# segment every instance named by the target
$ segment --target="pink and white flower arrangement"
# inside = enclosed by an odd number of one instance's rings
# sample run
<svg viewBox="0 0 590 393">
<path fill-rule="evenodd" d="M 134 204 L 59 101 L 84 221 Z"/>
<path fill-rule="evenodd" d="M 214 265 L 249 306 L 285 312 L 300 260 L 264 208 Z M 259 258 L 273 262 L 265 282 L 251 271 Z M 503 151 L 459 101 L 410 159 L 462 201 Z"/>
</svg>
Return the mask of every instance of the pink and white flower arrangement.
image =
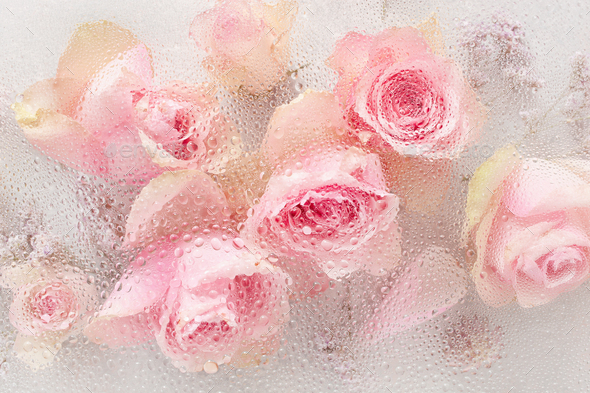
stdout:
<svg viewBox="0 0 590 393">
<path fill-rule="evenodd" d="M 142 191 L 130 214 L 127 227 L 128 245 L 142 248 L 125 275 L 119 280 L 109 298 L 85 332 L 94 342 L 111 346 L 127 346 L 155 339 L 164 354 L 172 359 L 174 365 L 186 371 L 216 371 L 217 365 L 225 363 L 240 367 L 258 362 L 261 356 L 273 353 L 277 348 L 284 322 L 288 320 L 287 276 L 269 263 L 256 257 L 237 235 L 221 227 L 227 207 L 222 193 L 208 176 L 199 171 L 186 170 L 165 174 L 151 181 Z M 192 222 L 183 231 L 176 231 L 162 223 L 172 224 L 167 218 L 173 205 L 178 206 Z"/>
<path fill-rule="evenodd" d="M 9 321 L 18 332 L 14 347 L 17 355 L 36 369 L 48 364 L 66 337 L 82 333 L 104 348 L 129 347 L 151 341 L 181 371 L 214 373 L 221 364 L 236 367 L 265 364 L 284 341 L 291 310 L 301 301 L 329 295 L 332 289 L 362 282 L 380 287 L 381 294 L 366 292 L 374 306 L 349 334 L 349 339 L 385 339 L 451 310 L 470 290 L 469 274 L 482 301 L 495 308 L 515 301 L 523 307 L 540 306 L 581 285 L 590 275 L 590 167 L 585 160 L 522 158 L 513 147 L 504 148 L 479 167 L 469 181 L 465 229 L 466 261 L 449 248 L 459 240 L 439 232 L 446 224 L 423 225 L 424 217 L 449 214 L 438 210 L 456 178 L 457 156 L 478 137 L 484 120 L 481 104 L 455 61 L 448 57 L 435 17 L 421 26 L 388 27 L 374 34 L 349 32 L 337 40 L 327 63 L 335 72 L 333 91 L 306 90 L 296 97 L 285 82 L 291 66 L 292 32 L 300 8 L 295 1 L 217 0 L 213 7 L 194 16 L 188 34 L 205 56 L 201 62 L 210 79 L 189 83 L 159 76 L 149 48 L 130 31 L 111 22 L 87 22 L 76 29 L 59 61 L 55 77 L 30 86 L 11 107 L 27 141 L 57 161 L 116 185 L 129 178 L 137 185 L 128 201 L 111 199 L 103 205 L 121 206 L 119 237 L 111 246 L 117 268 L 109 271 L 99 305 L 96 286 L 67 259 L 61 266 L 40 257 L 31 261 L 23 249 L 2 263 L 1 285 L 13 292 Z M 237 108 L 240 102 L 253 104 L 252 114 Z M 458 211 L 454 228 L 459 228 L 464 211 Z M 465 356 L 479 366 L 480 356 Z"/>
</svg>

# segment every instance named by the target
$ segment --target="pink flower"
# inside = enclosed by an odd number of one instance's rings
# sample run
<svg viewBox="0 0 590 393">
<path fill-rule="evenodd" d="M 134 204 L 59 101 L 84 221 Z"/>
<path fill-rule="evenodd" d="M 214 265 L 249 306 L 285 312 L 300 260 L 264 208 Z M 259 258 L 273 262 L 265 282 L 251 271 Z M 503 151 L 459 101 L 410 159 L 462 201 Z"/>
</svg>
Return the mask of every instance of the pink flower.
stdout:
<svg viewBox="0 0 590 393">
<path fill-rule="evenodd" d="M 221 112 L 217 100 L 207 94 L 213 88 L 206 85 L 188 85 L 181 82 L 174 82 L 165 87 L 153 90 L 144 90 L 134 93 L 134 103 L 138 118 L 138 126 L 143 146 L 157 164 L 171 168 L 201 169 L 207 171 L 215 171 L 230 158 L 240 154 L 240 137 L 231 123 Z"/>
<path fill-rule="evenodd" d="M 22 333 L 26 335 L 34 335 L 42 333 L 46 331 L 56 331 L 69 329 L 78 318 L 79 310 L 79 306 L 77 298 L 74 292 L 67 286 L 58 280 L 52 280 L 40 279 L 32 283 L 24 285 L 18 288 L 15 293 L 15 297 L 10 308 L 9 318 L 12 324 Z"/>
<path fill-rule="evenodd" d="M 314 277 L 326 274 L 331 278 L 338 278 L 362 267 L 374 274 L 382 274 L 399 260 L 400 251 L 398 227 L 395 219 L 398 211 L 398 197 L 387 192 L 378 158 L 375 154 L 367 154 L 356 148 L 345 149 L 324 150 L 321 154 L 304 157 L 302 161 L 288 164 L 270 178 L 266 191 L 245 223 L 242 233 L 245 238 L 251 239 L 262 248 L 280 256 L 291 257 L 294 265 L 287 264 L 283 266 L 291 276 L 297 277 L 299 272 L 292 274 L 291 269 L 302 269 L 305 259 L 312 259 L 314 263 L 304 264 L 314 272 L 308 275 L 313 283 Z M 373 252 L 379 242 L 386 251 L 378 254 Z"/>
<path fill-rule="evenodd" d="M 531 307 L 548 303 L 562 293 L 575 289 L 590 276 L 590 167 L 586 161 L 568 161 L 552 162 L 536 159 L 520 160 L 514 148 L 510 147 L 499 151 L 476 171 L 470 183 L 467 210 L 469 222 L 468 231 L 471 246 L 477 255 L 468 254 L 474 259 L 472 273 L 479 294 L 486 303 L 498 307 L 516 299 L 522 307 Z"/>
<path fill-rule="evenodd" d="M 340 75 L 335 91 L 345 109 L 345 116 L 351 127 L 357 131 L 364 142 L 375 144 L 384 143 L 399 153 L 415 155 L 443 151 L 454 156 L 476 133 L 480 120 L 480 107 L 455 64 L 449 60 L 434 53 L 423 33 L 415 28 L 390 28 L 375 35 L 367 35 L 351 32 L 337 42 L 336 47 L 328 62 Z"/>
<path fill-rule="evenodd" d="M 17 120 L 29 142 L 46 154 L 65 164 L 88 173 L 102 176 L 109 175 L 121 177 L 127 174 L 136 178 L 151 178 L 160 171 L 145 154 L 136 155 L 135 159 L 125 159 L 125 153 L 117 154 L 125 145 L 132 154 L 135 146 L 140 146 L 140 141 L 134 126 L 135 121 L 132 92 L 150 87 L 153 74 L 149 52 L 146 46 L 129 31 L 111 22 L 102 21 L 83 24 L 73 34 L 66 50 L 60 58 L 55 78 L 38 82 L 25 91 L 21 101 L 13 105 Z"/>
<path fill-rule="evenodd" d="M 190 34 L 200 48 L 206 51 L 208 55 L 203 63 L 224 85 L 237 90 L 241 85 L 251 93 L 256 94 L 270 89 L 285 77 L 289 58 L 289 31 L 297 14 L 297 2 L 282 0 L 275 5 L 266 4 L 259 0 L 250 1 L 242 0 L 219 0 L 215 7 L 196 16 L 191 26 Z"/>
<path fill-rule="evenodd" d="M 94 287 L 87 283 L 85 275 L 80 274 L 65 270 L 59 272 L 49 268 L 42 268 L 35 265 L 22 264 L 15 267 L 3 268 L 1 286 L 13 290 L 13 300 L 9 311 L 9 320 L 18 332 L 14 347 L 18 357 L 25 362 L 34 370 L 49 364 L 66 338 L 79 332 L 84 322 L 83 318 L 93 309 L 93 303 L 96 297 L 96 291 Z"/>
<path fill-rule="evenodd" d="M 130 214 L 127 229 L 127 241 L 129 245 L 139 245 L 143 248 L 117 285 L 95 320 L 84 331 L 93 341 L 111 346 L 132 345 L 155 338 L 163 353 L 172 359 L 174 365 L 185 370 L 214 372 L 221 363 L 243 366 L 258 362 L 260 356 L 271 353 L 277 348 L 283 321 L 288 319 L 289 306 L 285 293 L 287 276 L 269 263 L 254 256 L 241 240 L 224 227 L 226 206 L 221 192 L 205 174 L 197 171 L 187 170 L 165 174 L 151 181 L 142 191 Z M 185 225 L 176 226 L 173 212 L 179 213 Z M 248 351 L 246 356 L 238 355 Z"/>
</svg>

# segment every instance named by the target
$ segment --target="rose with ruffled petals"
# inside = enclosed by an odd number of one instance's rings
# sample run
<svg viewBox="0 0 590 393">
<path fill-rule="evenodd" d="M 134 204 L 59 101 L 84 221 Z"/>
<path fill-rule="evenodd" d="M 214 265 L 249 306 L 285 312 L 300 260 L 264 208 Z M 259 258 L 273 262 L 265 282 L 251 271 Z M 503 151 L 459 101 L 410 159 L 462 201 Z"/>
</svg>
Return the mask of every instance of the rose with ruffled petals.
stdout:
<svg viewBox="0 0 590 393">
<path fill-rule="evenodd" d="M 236 89 L 242 86 L 251 93 L 255 94 L 269 90 L 285 77 L 289 58 L 289 32 L 297 12 L 297 3 L 293 1 L 283 0 L 274 5 L 266 4 L 259 0 L 250 1 L 242 0 L 219 0 L 215 7 L 196 16 L 192 23 L 190 34 L 200 48 L 206 51 L 208 55 L 204 62 L 205 67 L 213 73 L 223 84 L 232 89 Z"/>
<path fill-rule="evenodd" d="M 477 255 L 469 255 L 474 259 L 472 273 L 478 292 L 484 301 L 493 306 L 501 306 L 516 299 L 522 307 L 531 307 L 548 303 L 562 293 L 573 290 L 584 282 L 590 275 L 590 165 L 583 161 L 567 161 L 553 162 L 536 159 L 520 159 L 514 148 L 510 147 L 499 151 L 476 171 L 470 183 L 467 210 L 469 222 L 468 231 L 471 246 Z"/>
<path fill-rule="evenodd" d="M 77 319 L 79 311 L 79 306 L 77 298 L 74 292 L 67 286 L 58 280 L 53 281 L 49 280 L 41 279 L 37 281 L 20 287 L 16 291 L 14 300 L 11 306 L 9 317 L 11 322 L 21 333 L 34 335 L 42 333 L 46 331 L 56 331 L 69 329 Z"/>
<path fill-rule="evenodd" d="M 25 91 L 20 102 L 14 103 L 12 107 L 16 114 L 16 119 L 28 140 L 43 152 L 63 163 L 88 173 L 99 175 L 132 176 L 138 178 L 151 178 L 161 171 L 148 157 L 142 154 L 135 154 L 135 160 L 128 159 L 124 145 L 130 152 L 141 143 L 134 126 L 136 119 L 133 107 L 133 91 L 150 88 L 153 74 L 148 48 L 129 31 L 111 22 L 102 21 L 82 24 L 73 34 L 67 48 L 60 58 L 55 78 L 38 82 Z"/>
<path fill-rule="evenodd" d="M 444 151 L 453 156 L 477 133 L 481 109 L 461 75 L 460 71 L 453 62 L 434 53 L 423 32 L 415 28 L 390 28 L 375 35 L 367 35 L 351 32 L 337 42 L 335 50 L 328 62 L 340 75 L 335 91 L 345 110 L 345 115 L 351 127 L 357 131 L 364 142 L 378 144 L 383 143 L 399 153 L 412 155 L 434 153 Z"/>
<path fill-rule="evenodd" d="M 161 166 L 184 169 L 200 169 L 208 171 L 214 171 L 230 158 L 240 154 L 239 136 L 231 122 L 221 113 L 217 100 L 208 94 L 211 89 L 208 85 L 188 85 L 181 82 L 174 82 L 165 87 L 152 90 L 137 91 L 134 96 L 134 104 L 138 119 L 139 134 L 145 149 L 155 162 Z"/>
<path fill-rule="evenodd" d="M 399 261 L 400 249 L 396 218 L 399 200 L 397 196 L 387 192 L 378 158 L 375 154 L 367 154 L 356 148 L 345 150 L 327 150 L 304 163 L 296 162 L 283 168 L 284 172 L 273 175 L 269 180 L 266 191 L 245 223 L 242 233 L 244 237 L 250 238 L 262 247 L 274 253 L 301 261 L 310 258 L 315 262 L 308 266 L 333 278 L 338 278 L 362 267 L 374 274 L 382 274 Z M 387 252 L 380 255 L 369 255 L 377 243 L 386 244 Z M 285 264 L 285 268 L 290 273 L 289 266 Z M 315 275 L 311 274 L 312 283 Z"/>
<path fill-rule="evenodd" d="M 0 283 L 2 287 L 11 289 L 13 293 L 13 300 L 10 306 L 9 319 L 11 324 L 17 329 L 18 333 L 14 346 L 17 356 L 35 370 L 50 363 L 65 339 L 79 331 L 84 323 L 83 318 L 92 310 L 96 295 L 95 287 L 87 283 L 86 276 L 66 270 L 57 272 L 53 269 L 39 267 L 35 265 L 25 264 L 3 268 L 1 273 L 2 279 Z"/>
<path fill-rule="evenodd" d="M 271 353 L 277 348 L 283 322 L 288 319 L 289 306 L 285 292 L 287 276 L 267 262 L 256 257 L 236 235 L 219 227 L 224 222 L 227 207 L 223 195 L 208 176 L 198 171 L 186 170 L 167 174 L 153 180 L 142 191 L 129 216 L 126 239 L 127 245 L 143 247 L 126 274 L 117 284 L 103 308 L 84 332 L 94 341 L 112 346 L 133 345 L 155 338 L 164 354 L 172 359 L 174 365 L 188 371 L 216 371 L 217 365 L 225 363 L 240 366 L 256 363 L 260 356 Z M 170 232 L 171 228 L 187 228 L 179 232 Z M 176 227 L 174 216 L 183 222 Z"/>
<path fill-rule="evenodd" d="M 285 294 L 286 276 L 267 262 L 257 260 L 247 250 L 215 251 L 213 239 L 212 248 L 203 247 L 203 256 L 182 263 L 166 294 L 164 311 L 160 317 L 161 329 L 156 334 L 157 341 L 164 354 L 171 358 L 176 366 L 183 367 L 189 371 L 200 371 L 205 363 L 209 361 L 219 364 L 225 363 L 237 365 L 245 365 L 255 360 L 240 356 L 242 352 L 246 352 L 254 346 L 258 347 L 253 356 L 257 353 L 272 353 L 278 344 L 277 338 L 289 310 L 288 302 Z"/>
</svg>

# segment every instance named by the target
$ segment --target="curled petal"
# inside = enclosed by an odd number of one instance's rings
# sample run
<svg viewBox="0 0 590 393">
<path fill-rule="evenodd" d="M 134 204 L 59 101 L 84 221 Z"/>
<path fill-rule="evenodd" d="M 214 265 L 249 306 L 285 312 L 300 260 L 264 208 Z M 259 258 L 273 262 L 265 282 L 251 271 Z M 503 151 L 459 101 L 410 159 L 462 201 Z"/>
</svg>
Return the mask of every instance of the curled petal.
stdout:
<svg viewBox="0 0 590 393">
<path fill-rule="evenodd" d="M 56 78 L 75 78 L 80 84 L 80 90 L 84 89 L 84 83 L 97 75 L 103 68 L 126 52 L 135 50 L 143 45 L 132 32 L 112 22 L 106 21 L 83 23 L 70 37 L 69 45 L 59 59 Z M 146 81 L 151 80 L 153 72 L 151 65 L 151 59 L 143 53 L 138 53 L 134 57 L 130 58 L 131 62 L 127 63 L 128 71 L 136 73 Z"/>
<path fill-rule="evenodd" d="M 468 279 L 466 272 L 458 265 L 457 261 L 442 248 L 434 246 L 429 248 L 419 255 L 410 264 L 408 273 L 402 275 L 398 284 L 389 289 L 375 317 L 368 320 L 361 330 L 361 335 L 369 335 L 375 339 L 385 337 L 403 331 L 428 320 L 444 312 L 456 304 L 467 293 Z M 376 330 L 376 324 L 383 324 L 383 329 Z"/>
<path fill-rule="evenodd" d="M 172 209 L 183 223 L 191 217 L 190 227 L 201 225 L 203 219 L 214 220 L 223 219 L 224 215 L 228 214 L 225 196 L 212 179 L 202 172 L 194 170 L 182 170 L 173 172 L 169 171 L 154 179 L 143 189 L 132 207 L 126 226 L 126 245 L 135 246 L 140 242 L 144 244 L 152 239 L 157 239 L 167 234 L 167 229 L 163 224 L 169 222 L 169 214 Z"/>
<path fill-rule="evenodd" d="M 469 191 L 467 199 L 466 213 L 468 220 L 468 224 L 467 231 L 470 231 L 473 226 L 482 219 L 491 200 L 496 191 L 502 184 L 507 176 L 516 168 L 520 161 L 514 146 L 510 145 L 497 151 L 494 155 L 483 164 L 477 168 L 469 183 Z"/>
<path fill-rule="evenodd" d="M 348 134 L 348 127 L 342 116 L 340 108 L 333 94 L 326 92 L 319 92 L 311 90 L 307 90 L 288 104 L 278 107 L 273 114 L 269 124 L 268 131 L 264 144 L 264 149 L 271 162 L 277 164 L 297 153 L 311 144 L 343 144 L 352 145 L 354 142 Z"/>
</svg>

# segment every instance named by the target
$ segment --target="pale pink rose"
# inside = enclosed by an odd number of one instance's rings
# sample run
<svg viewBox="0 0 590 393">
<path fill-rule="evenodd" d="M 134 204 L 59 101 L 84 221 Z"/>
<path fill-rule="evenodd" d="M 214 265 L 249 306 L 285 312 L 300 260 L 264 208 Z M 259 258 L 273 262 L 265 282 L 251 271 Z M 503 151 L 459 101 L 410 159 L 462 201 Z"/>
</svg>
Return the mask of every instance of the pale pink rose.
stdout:
<svg viewBox="0 0 590 393">
<path fill-rule="evenodd" d="M 18 357 L 25 362 L 34 370 L 49 364 L 59 349 L 62 342 L 70 335 L 74 335 L 80 331 L 84 323 L 84 318 L 93 310 L 93 306 L 96 296 L 96 289 L 91 285 L 87 283 L 86 276 L 66 270 L 57 272 L 49 268 L 43 268 L 28 264 L 23 264 L 15 267 L 7 267 L 2 269 L 2 278 L 0 283 L 2 287 L 11 289 L 13 298 L 9 311 L 9 320 L 18 332 L 14 347 Z"/>
<path fill-rule="evenodd" d="M 481 109 L 457 67 L 452 61 L 434 53 L 421 31 L 415 28 L 389 28 L 373 36 L 351 32 L 337 42 L 334 52 L 327 63 L 338 72 L 339 78 L 335 91 L 344 109 L 346 118 L 351 127 L 356 130 L 364 142 L 377 145 L 384 144 L 402 154 L 419 155 L 444 152 L 448 155 L 456 155 L 467 142 L 478 133 L 478 127 L 481 122 Z"/>
<path fill-rule="evenodd" d="M 170 357 L 176 366 L 185 368 L 189 371 L 200 371 L 207 361 L 239 365 L 250 361 L 241 358 L 241 353 L 257 347 L 256 353 L 260 354 L 260 347 L 271 353 L 278 344 L 277 340 L 282 330 L 282 323 L 288 319 L 289 306 L 285 290 L 287 277 L 267 262 L 259 261 L 244 249 L 238 250 L 234 247 L 220 252 L 212 248 L 202 247 L 203 257 L 193 257 L 191 261 L 183 261 L 167 292 L 165 300 L 165 309 L 160 317 L 161 330 L 155 334 L 157 341 L 164 354 Z M 216 244 L 213 237 L 209 244 Z"/>
<path fill-rule="evenodd" d="M 446 311 L 459 302 L 467 292 L 469 283 L 467 274 L 450 254 L 441 247 L 431 246 L 406 264 L 403 270 L 397 271 L 392 286 L 386 289 L 387 291 L 379 307 L 374 310 L 374 315 L 367 320 L 359 332 L 363 339 L 379 340 L 387 338 L 429 320 Z"/>
<path fill-rule="evenodd" d="M 399 198 L 387 191 L 378 157 L 355 148 L 327 150 L 302 162 L 295 162 L 270 178 L 267 188 L 258 205 L 254 206 L 252 214 L 246 221 L 241 233 L 245 238 L 250 239 L 268 252 L 291 258 L 291 263 L 282 265 L 292 277 L 291 269 L 299 269 L 305 263 L 312 272 L 307 275 L 311 278 L 310 289 L 315 277 L 324 274 L 331 278 L 341 277 L 360 268 L 366 269 L 373 274 L 383 274 L 399 261 L 400 249 L 398 228 L 396 220 Z M 387 251 L 379 255 L 370 255 L 379 244 Z M 304 262 L 311 258 L 314 263 Z"/>
<path fill-rule="evenodd" d="M 203 85 L 188 85 L 182 82 L 172 82 L 168 86 L 155 89 L 135 92 L 134 103 L 138 118 L 139 135 L 147 152 L 157 164 L 168 168 L 197 169 L 214 172 L 230 158 L 238 156 L 240 152 L 240 142 L 239 135 L 229 119 L 222 114 L 217 100 L 209 94 L 213 86 Z"/>
<path fill-rule="evenodd" d="M 472 273 L 479 294 L 486 303 L 498 307 L 516 300 L 523 307 L 532 307 L 550 302 L 562 293 L 573 290 L 584 282 L 590 275 L 590 167 L 586 161 L 566 161 L 554 162 L 538 159 L 520 159 L 515 149 L 510 147 L 499 151 L 476 171 L 470 183 L 467 210 L 469 222 L 468 231 L 471 250 L 469 256 L 474 259 Z"/>
<path fill-rule="evenodd" d="M 196 16 L 191 25 L 190 35 L 199 47 L 208 54 L 204 62 L 205 67 L 225 85 L 231 89 L 242 87 L 254 94 L 269 90 L 285 77 L 289 60 L 289 32 L 298 10 L 296 1 L 281 0 L 275 5 L 266 4 L 259 0 L 248 1 L 244 0 L 218 0 L 215 7 Z"/>
<path fill-rule="evenodd" d="M 135 178 L 151 178 L 161 171 L 145 154 L 138 154 L 136 148 L 142 145 L 134 126 L 136 118 L 133 108 L 133 91 L 150 87 L 153 74 L 148 48 L 129 31 L 111 22 L 102 21 L 82 24 L 73 34 L 67 48 L 60 58 L 55 78 L 38 82 L 25 91 L 20 102 L 14 103 L 12 107 L 16 114 L 16 118 L 29 142 L 51 157 L 76 169 L 101 176 L 113 175 L 117 177 L 128 176 Z"/>
<path fill-rule="evenodd" d="M 9 318 L 12 324 L 22 333 L 26 335 L 34 335 L 49 331 L 68 330 L 78 318 L 79 306 L 76 294 L 59 280 L 40 279 L 34 282 L 24 285 L 18 288 L 10 308 Z"/>
<path fill-rule="evenodd" d="M 84 332 L 95 342 L 111 346 L 132 345 L 155 338 L 163 353 L 172 359 L 174 365 L 188 371 L 215 371 L 219 363 L 244 366 L 258 362 L 261 356 L 272 353 L 278 346 L 282 325 L 288 318 L 289 305 L 286 294 L 287 276 L 267 262 L 256 257 L 240 238 L 219 226 L 226 218 L 222 191 L 214 189 L 214 183 L 204 173 L 187 170 L 174 174 L 166 174 L 153 180 L 142 191 L 131 211 L 127 228 L 127 244 L 143 247 L 107 300 L 102 309 Z M 185 229 L 177 231 L 174 216 L 178 213 L 172 206 L 179 206 Z M 186 219 L 195 221 L 187 225 Z"/>
</svg>

